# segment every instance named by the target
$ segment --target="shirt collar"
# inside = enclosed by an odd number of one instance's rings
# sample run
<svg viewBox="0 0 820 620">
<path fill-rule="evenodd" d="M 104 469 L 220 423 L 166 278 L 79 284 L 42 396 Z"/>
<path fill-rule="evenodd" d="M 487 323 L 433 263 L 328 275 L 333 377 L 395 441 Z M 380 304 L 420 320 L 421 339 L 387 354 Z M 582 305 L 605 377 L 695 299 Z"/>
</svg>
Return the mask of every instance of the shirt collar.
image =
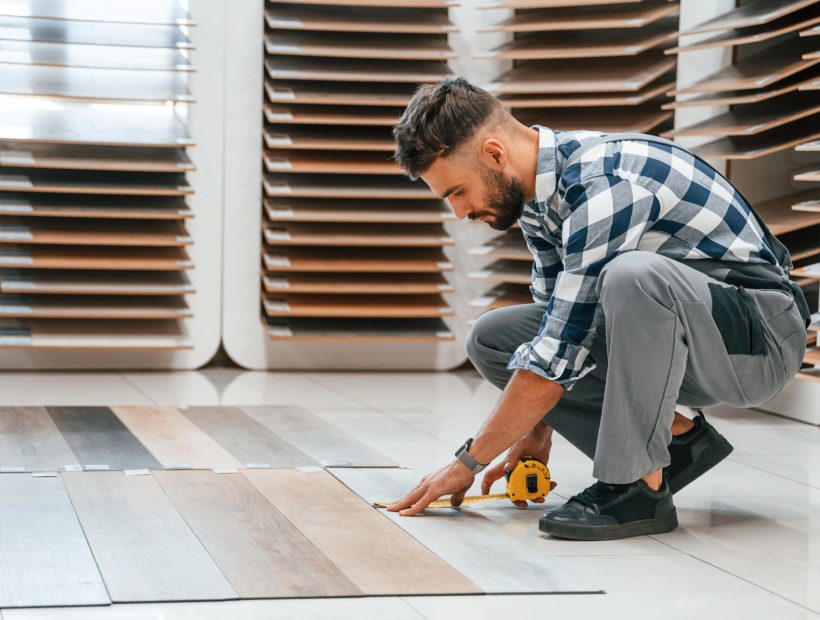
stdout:
<svg viewBox="0 0 820 620">
<path fill-rule="evenodd" d="M 539 134 L 538 150 L 535 181 L 535 202 L 549 205 L 556 190 L 557 186 L 556 154 L 555 149 L 556 142 L 555 133 L 548 128 L 540 125 L 534 125 L 530 127 L 536 129 Z"/>
</svg>

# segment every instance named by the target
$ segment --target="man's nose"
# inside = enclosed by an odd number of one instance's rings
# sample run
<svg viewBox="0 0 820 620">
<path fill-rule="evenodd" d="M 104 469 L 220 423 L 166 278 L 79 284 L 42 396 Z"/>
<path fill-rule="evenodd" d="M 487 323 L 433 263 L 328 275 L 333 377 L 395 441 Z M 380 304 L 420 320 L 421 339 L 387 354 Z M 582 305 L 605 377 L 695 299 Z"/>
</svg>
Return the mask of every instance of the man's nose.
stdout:
<svg viewBox="0 0 820 620">
<path fill-rule="evenodd" d="M 467 204 L 458 202 L 450 201 L 450 205 L 455 215 L 459 219 L 463 219 L 472 211 Z"/>
</svg>

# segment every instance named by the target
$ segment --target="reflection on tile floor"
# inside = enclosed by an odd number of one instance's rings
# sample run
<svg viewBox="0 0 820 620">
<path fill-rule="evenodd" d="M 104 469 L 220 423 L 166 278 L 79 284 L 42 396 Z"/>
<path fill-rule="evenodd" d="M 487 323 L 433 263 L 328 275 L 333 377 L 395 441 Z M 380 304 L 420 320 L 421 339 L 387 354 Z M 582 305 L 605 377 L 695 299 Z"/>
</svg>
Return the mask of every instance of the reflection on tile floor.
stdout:
<svg viewBox="0 0 820 620">
<path fill-rule="evenodd" d="M 447 618 L 464 615 L 474 618 L 496 618 L 509 615 L 523 616 L 572 614 L 576 617 L 641 618 L 803 619 L 820 617 L 820 433 L 820 429 L 756 411 L 716 408 L 706 413 L 736 447 L 730 459 L 676 496 L 681 527 L 670 534 L 604 543 L 579 543 L 542 538 L 534 528 L 543 508 L 521 511 L 506 507 L 479 508 L 518 540 L 557 557 L 571 570 L 608 591 L 606 595 L 416 597 L 372 599 L 261 601 L 198 604 L 118 605 L 110 608 L 59 610 L 4 610 L 3 620 L 68 619 L 190 620 L 270 618 Z M 0 376 L 0 405 L 190 404 L 205 405 L 298 404 L 362 442 L 419 471 L 432 471 L 447 462 L 464 437 L 472 435 L 495 404 L 499 392 L 472 372 L 432 373 L 268 373 L 219 368 L 185 372 L 65 373 L 5 373 Z M 546 506 L 556 505 L 591 482 L 591 462 L 559 437 L 553 447 L 551 470 L 559 485 Z"/>
</svg>

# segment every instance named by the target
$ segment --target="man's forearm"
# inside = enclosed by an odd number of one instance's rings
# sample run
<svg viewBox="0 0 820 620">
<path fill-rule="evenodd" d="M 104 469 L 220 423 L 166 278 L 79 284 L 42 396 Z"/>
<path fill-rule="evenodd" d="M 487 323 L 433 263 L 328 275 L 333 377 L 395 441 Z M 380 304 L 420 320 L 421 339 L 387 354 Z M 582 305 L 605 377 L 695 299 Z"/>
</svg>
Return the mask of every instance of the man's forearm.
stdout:
<svg viewBox="0 0 820 620">
<path fill-rule="evenodd" d="M 489 463 L 527 432 L 531 430 L 557 403 L 565 390 L 561 385 L 529 371 L 517 370 L 508 384 L 494 410 L 476 436 L 469 451 L 471 456 L 481 463 Z"/>
</svg>

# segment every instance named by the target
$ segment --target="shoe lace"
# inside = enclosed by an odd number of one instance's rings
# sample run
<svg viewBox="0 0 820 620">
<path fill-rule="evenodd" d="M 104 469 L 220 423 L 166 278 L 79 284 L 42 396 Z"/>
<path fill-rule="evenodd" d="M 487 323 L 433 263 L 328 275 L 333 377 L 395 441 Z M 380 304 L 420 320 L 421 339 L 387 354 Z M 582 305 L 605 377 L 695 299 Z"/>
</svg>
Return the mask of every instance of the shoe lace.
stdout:
<svg viewBox="0 0 820 620">
<path fill-rule="evenodd" d="M 624 485 L 612 484 L 597 481 L 580 493 L 572 497 L 569 501 L 576 501 L 586 506 L 592 506 L 601 503 L 606 503 L 606 501 L 619 495 Z"/>
</svg>

